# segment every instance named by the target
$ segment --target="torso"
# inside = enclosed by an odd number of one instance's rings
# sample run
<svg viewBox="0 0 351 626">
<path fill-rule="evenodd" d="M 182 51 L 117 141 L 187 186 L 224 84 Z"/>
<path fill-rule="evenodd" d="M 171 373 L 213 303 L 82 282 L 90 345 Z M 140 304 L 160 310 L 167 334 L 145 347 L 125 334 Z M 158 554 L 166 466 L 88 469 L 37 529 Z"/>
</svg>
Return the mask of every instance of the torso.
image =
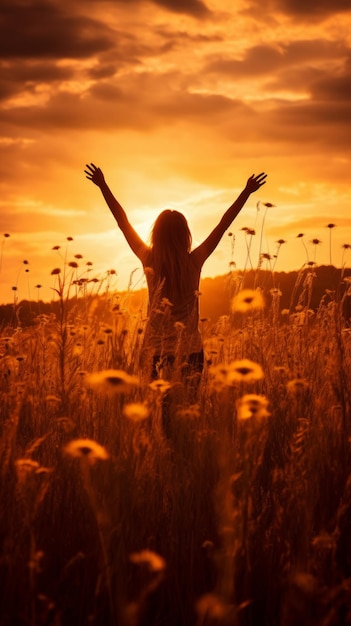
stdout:
<svg viewBox="0 0 351 626">
<path fill-rule="evenodd" d="M 190 252 L 189 257 L 187 289 L 180 301 L 176 295 L 166 291 L 159 278 L 154 275 L 152 268 L 145 263 L 144 269 L 147 280 L 149 293 L 148 320 L 144 340 L 144 348 L 149 351 L 152 356 L 161 356 L 178 354 L 185 359 L 192 353 L 200 352 L 202 348 L 201 336 L 198 328 L 199 320 L 199 285 L 201 268 L 196 266 Z"/>
</svg>

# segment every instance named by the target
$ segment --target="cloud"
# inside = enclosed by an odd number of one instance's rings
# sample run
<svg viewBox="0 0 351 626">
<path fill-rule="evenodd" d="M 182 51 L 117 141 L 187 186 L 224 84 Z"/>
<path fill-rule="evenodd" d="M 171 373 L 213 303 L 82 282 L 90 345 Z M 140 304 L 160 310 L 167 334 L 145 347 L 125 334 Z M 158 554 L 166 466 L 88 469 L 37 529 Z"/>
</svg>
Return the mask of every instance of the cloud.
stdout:
<svg viewBox="0 0 351 626">
<path fill-rule="evenodd" d="M 338 13 L 350 12 L 350 4 L 349 0 L 336 0 L 332 2 L 329 0 L 267 0 L 264 8 L 265 14 L 277 13 L 284 14 L 297 20 L 305 22 L 315 22 L 316 19 L 321 21 Z M 260 0 L 252 0 L 247 11 L 254 14 L 258 9 L 262 11 L 262 6 Z"/>
<path fill-rule="evenodd" d="M 218 33 L 212 32 L 200 32 L 196 31 L 192 32 L 167 27 L 164 25 L 161 27 L 156 27 L 154 32 L 173 44 L 171 46 L 182 46 L 188 43 L 195 43 L 199 44 L 204 43 L 213 43 L 224 42 L 225 40 L 224 36 Z"/>
<path fill-rule="evenodd" d="M 155 4 L 156 4 L 176 13 L 187 13 L 195 17 L 206 17 L 210 15 L 210 11 L 205 4 L 205 3 L 200 0 L 154 0 Z"/>
<path fill-rule="evenodd" d="M 63 3 L 57 3 L 38 0 L 31 3 L 19 0 L 10 1 L 5 0 L 0 16 L 0 24 L 2 35 L 0 41 L 0 54 L 3 59 L 22 58 L 51 58 L 55 59 L 66 58 L 83 58 L 108 49 L 114 46 L 114 32 L 108 25 L 83 15 L 76 15 L 70 10 L 66 12 Z"/>
<path fill-rule="evenodd" d="M 28 61 L 24 59 L 20 64 L 16 63 L 8 63 L 2 69 L 0 87 L 0 100 L 6 101 L 18 94 L 26 94 L 35 93 L 39 84 L 58 84 L 63 81 L 67 81 L 73 78 L 74 74 L 73 68 L 66 66 L 57 66 L 55 63 L 46 61 Z"/>
<path fill-rule="evenodd" d="M 350 104 L 351 98 L 351 65 L 348 71 L 341 75 L 331 75 L 326 73 L 313 83 L 311 86 L 312 95 L 317 99 L 323 101 L 323 100 L 344 102 Z"/>
<path fill-rule="evenodd" d="M 187 14 L 192 17 L 199 18 L 207 17 L 211 15 L 211 12 L 208 8 L 205 3 L 200 0 L 150 0 L 153 4 L 161 7 L 171 12 L 183 14 Z M 141 0 L 116 0 L 120 3 L 135 4 L 141 2 Z"/>
<path fill-rule="evenodd" d="M 329 0 L 318 0 L 318 3 L 314 0 L 305 0 L 302 2 L 299 0 L 274 0 L 270 3 L 278 10 L 281 9 L 286 13 L 305 18 L 323 17 L 337 13 L 350 11 L 350 4 L 349 0 L 333 0 L 332 4 Z"/>
<path fill-rule="evenodd" d="M 248 48 L 242 58 L 230 58 L 227 54 L 208 59 L 203 72 L 233 76 L 232 79 L 255 76 L 271 76 L 273 72 L 280 72 L 284 74 L 288 68 L 295 67 L 301 68 L 317 63 L 322 67 L 323 62 L 338 58 L 342 64 L 348 50 L 342 42 L 337 43 L 320 39 L 313 39 L 288 42 L 276 40 L 274 44 L 259 44 Z"/>
<path fill-rule="evenodd" d="M 171 73 L 158 74 L 143 72 L 120 80 L 110 81 L 99 81 L 86 91 L 84 95 L 62 91 L 53 94 L 48 102 L 40 106 L 14 106 L 3 111 L 3 121 L 15 126 L 48 131 L 55 128 L 103 130 L 129 128 L 145 130 L 161 127 L 172 122 L 177 123 L 191 121 L 198 126 L 207 125 L 217 119 L 236 114 L 243 109 L 248 111 L 249 107 L 233 99 L 214 94 L 195 93 L 176 87 L 177 74 Z"/>
</svg>

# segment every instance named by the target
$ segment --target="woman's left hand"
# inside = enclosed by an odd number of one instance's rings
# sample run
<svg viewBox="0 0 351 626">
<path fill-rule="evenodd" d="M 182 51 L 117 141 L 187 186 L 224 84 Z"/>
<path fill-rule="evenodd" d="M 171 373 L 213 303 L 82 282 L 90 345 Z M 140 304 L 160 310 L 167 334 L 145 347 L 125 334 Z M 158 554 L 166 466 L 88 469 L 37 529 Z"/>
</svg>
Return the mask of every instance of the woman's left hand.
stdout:
<svg viewBox="0 0 351 626">
<path fill-rule="evenodd" d="M 101 169 L 97 167 L 92 163 L 86 165 L 87 170 L 84 170 L 86 177 L 99 187 L 101 187 L 105 182 L 104 176 Z"/>
</svg>

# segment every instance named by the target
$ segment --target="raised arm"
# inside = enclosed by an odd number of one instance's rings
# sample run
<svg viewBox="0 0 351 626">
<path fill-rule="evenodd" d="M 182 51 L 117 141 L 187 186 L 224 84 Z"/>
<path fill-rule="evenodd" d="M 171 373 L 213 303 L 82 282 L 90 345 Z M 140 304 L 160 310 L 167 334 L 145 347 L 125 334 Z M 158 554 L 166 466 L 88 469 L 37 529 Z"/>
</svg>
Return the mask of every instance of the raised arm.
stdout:
<svg viewBox="0 0 351 626">
<path fill-rule="evenodd" d="M 112 193 L 106 182 L 102 171 L 92 163 L 86 165 L 87 170 L 84 170 L 87 178 L 99 187 L 107 204 L 110 209 L 133 252 L 137 255 L 140 260 L 144 263 L 149 248 L 147 246 L 139 236 L 131 225 L 124 210 Z"/>
<path fill-rule="evenodd" d="M 238 197 L 225 213 L 219 223 L 210 234 L 192 253 L 192 255 L 197 264 L 201 267 L 217 246 L 222 237 L 242 208 L 251 194 L 259 189 L 266 181 L 267 174 L 261 172 L 258 176 L 253 175 L 248 179 L 245 187 Z"/>
</svg>

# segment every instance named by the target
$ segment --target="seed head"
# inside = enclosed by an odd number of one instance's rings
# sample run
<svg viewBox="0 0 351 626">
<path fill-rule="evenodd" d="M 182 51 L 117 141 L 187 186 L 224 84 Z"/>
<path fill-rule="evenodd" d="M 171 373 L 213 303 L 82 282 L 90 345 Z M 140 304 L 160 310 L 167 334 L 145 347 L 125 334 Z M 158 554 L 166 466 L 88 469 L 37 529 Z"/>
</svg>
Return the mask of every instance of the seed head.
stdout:
<svg viewBox="0 0 351 626">
<path fill-rule="evenodd" d="M 130 561 L 137 564 L 145 565 L 150 572 L 155 572 L 155 573 L 164 571 L 166 567 L 166 563 L 165 559 L 158 554 L 150 550 L 145 549 L 141 551 L 130 554 Z"/>
<path fill-rule="evenodd" d="M 230 385 L 236 382 L 243 382 L 247 383 L 256 381 L 264 378 L 264 374 L 261 366 L 258 364 L 247 359 L 243 359 L 232 362 L 230 365 L 229 363 L 228 382 Z"/>
<path fill-rule="evenodd" d="M 259 309 L 263 309 L 265 305 L 263 296 L 261 291 L 257 290 L 249 289 L 243 289 L 232 299 L 231 306 L 232 312 L 237 312 L 244 313 Z"/>
<path fill-rule="evenodd" d="M 141 403 L 129 403 L 123 407 L 123 415 L 132 421 L 136 422 L 144 420 L 148 418 L 150 414 L 150 412 L 148 408 L 145 404 Z"/>
<path fill-rule="evenodd" d="M 309 387 L 309 382 L 302 378 L 297 378 L 289 381 L 288 381 L 286 385 L 287 391 L 293 395 L 298 395 L 302 393 L 308 389 Z"/>
<path fill-rule="evenodd" d="M 250 394 L 245 394 L 236 403 L 238 419 L 241 420 L 245 420 L 253 418 L 261 419 L 269 416 L 270 414 L 267 410 L 268 405 L 268 401 L 266 397 L 262 395 Z"/>
<path fill-rule="evenodd" d="M 30 458 L 22 458 L 24 459 L 19 459 L 15 461 L 15 464 L 18 474 L 19 472 L 24 473 L 32 473 L 36 471 L 40 466 L 38 462 Z"/>
<path fill-rule="evenodd" d="M 98 460 L 105 460 L 109 458 L 108 453 L 105 448 L 93 440 L 86 438 L 76 439 L 70 441 L 63 449 L 66 454 L 71 456 L 75 458 L 79 458 L 87 460 L 90 464 L 94 464 Z"/>
<path fill-rule="evenodd" d="M 282 296 L 282 292 L 277 288 L 273 288 L 268 292 L 274 297 L 278 297 Z"/>
<path fill-rule="evenodd" d="M 165 393 L 172 387 L 171 383 L 165 380 L 161 379 L 159 379 L 152 381 L 149 385 L 149 387 L 154 391 L 156 391 L 160 393 Z"/>
<path fill-rule="evenodd" d="M 100 371 L 86 375 L 86 382 L 89 386 L 102 393 L 106 393 L 108 395 L 113 395 L 131 392 L 135 387 L 139 386 L 139 378 L 130 375 L 122 370 L 107 369 L 107 370 Z"/>
</svg>

